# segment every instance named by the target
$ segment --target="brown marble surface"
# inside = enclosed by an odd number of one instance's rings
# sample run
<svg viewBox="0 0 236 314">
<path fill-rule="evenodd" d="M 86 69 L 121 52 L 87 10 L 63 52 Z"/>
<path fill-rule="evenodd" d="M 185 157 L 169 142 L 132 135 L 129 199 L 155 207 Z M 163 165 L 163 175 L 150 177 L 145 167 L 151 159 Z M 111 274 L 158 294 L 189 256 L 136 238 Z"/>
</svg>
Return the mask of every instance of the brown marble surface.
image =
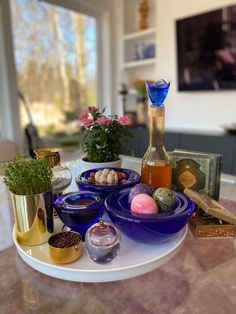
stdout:
<svg viewBox="0 0 236 314">
<path fill-rule="evenodd" d="M 178 254 L 170 261 L 159 269 L 145 275 L 128 280 L 106 283 L 77 283 L 64 281 L 46 276 L 36 271 L 23 262 L 12 245 L 10 219 L 6 218 L 4 232 L 1 232 L 1 238 L 0 265 L 0 314 L 43 313 L 47 314 L 54 313 L 77 313 L 81 314 L 86 313 L 108 314 L 151 313 L 163 314 L 167 313 L 176 314 L 194 314 L 203 313 L 226 314 L 236 313 L 236 243 L 235 239 L 202 240 L 194 238 L 190 231 Z M 236 200 L 236 183 L 222 183 L 221 196 Z M 5 192 L 1 194 L 0 204 L 6 204 L 7 196 Z M 0 206 L 1 222 L 6 213 L 4 206 Z M 233 180 L 234 178 L 226 177 Z"/>
<path fill-rule="evenodd" d="M 14 246 L 6 249 L 0 253 L 0 300 L 1 304 L 0 313 L 77 313 L 152 313 L 167 313 L 180 314 L 199 313 L 232 314 L 236 312 L 236 281 L 235 270 L 236 264 L 235 239 L 207 240 L 197 240 L 189 233 L 180 251 L 172 260 L 162 267 L 145 275 L 131 279 L 117 282 L 93 284 L 68 282 L 46 276 L 34 270 L 24 263 L 17 254 Z"/>
</svg>

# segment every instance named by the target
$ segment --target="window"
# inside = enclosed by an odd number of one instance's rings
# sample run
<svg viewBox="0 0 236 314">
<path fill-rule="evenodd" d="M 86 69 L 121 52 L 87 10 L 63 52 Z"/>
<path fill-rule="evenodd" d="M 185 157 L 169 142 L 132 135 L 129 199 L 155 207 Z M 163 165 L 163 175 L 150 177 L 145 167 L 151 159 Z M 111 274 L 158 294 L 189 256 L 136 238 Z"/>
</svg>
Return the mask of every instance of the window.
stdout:
<svg viewBox="0 0 236 314">
<path fill-rule="evenodd" d="M 95 17 L 83 14 L 36 0 L 11 0 L 11 8 L 14 49 L 14 54 L 17 73 L 18 90 L 20 91 L 21 97 L 20 110 L 21 126 L 25 127 L 29 122 L 33 122 L 36 126 L 41 137 L 52 137 L 69 134 L 78 133 L 79 127 L 78 115 L 90 105 L 97 105 L 98 100 L 97 81 L 97 25 Z"/>
</svg>

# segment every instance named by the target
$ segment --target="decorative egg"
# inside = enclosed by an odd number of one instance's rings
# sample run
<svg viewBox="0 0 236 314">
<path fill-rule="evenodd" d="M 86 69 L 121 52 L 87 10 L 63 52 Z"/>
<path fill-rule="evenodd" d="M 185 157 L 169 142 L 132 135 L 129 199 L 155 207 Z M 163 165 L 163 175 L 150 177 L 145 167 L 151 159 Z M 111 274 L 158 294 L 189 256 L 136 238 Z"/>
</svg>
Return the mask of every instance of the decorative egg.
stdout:
<svg viewBox="0 0 236 314">
<path fill-rule="evenodd" d="M 161 211 L 166 211 L 170 210 L 175 206 L 176 202 L 175 194 L 170 190 L 167 188 L 161 187 L 154 191 L 153 196 L 153 197 L 156 201 Z"/>
<path fill-rule="evenodd" d="M 158 207 L 156 202 L 150 195 L 144 194 L 137 194 L 133 199 L 131 203 L 131 211 L 132 213 L 141 214 L 157 214 L 158 210 Z"/>
<path fill-rule="evenodd" d="M 103 168 L 102 173 L 106 178 L 109 174 L 110 172 L 110 169 L 104 169 Z"/>
<path fill-rule="evenodd" d="M 111 170 L 108 175 L 107 178 L 107 183 L 110 184 L 114 184 L 118 183 L 118 177 L 117 173 L 113 170 Z"/>
<path fill-rule="evenodd" d="M 99 180 L 102 175 L 102 170 L 100 170 L 96 172 L 95 175 L 95 181 L 98 182 L 99 182 Z"/>
<path fill-rule="evenodd" d="M 153 190 L 150 186 L 147 185 L 142 183 L 138 183 L 140 184 L 136 184 L 131 190 L 129 194 L 129 202 L 131 202 L 136 195 L 141 194 L 146 194 L 152 196 Z"/>
</svg>

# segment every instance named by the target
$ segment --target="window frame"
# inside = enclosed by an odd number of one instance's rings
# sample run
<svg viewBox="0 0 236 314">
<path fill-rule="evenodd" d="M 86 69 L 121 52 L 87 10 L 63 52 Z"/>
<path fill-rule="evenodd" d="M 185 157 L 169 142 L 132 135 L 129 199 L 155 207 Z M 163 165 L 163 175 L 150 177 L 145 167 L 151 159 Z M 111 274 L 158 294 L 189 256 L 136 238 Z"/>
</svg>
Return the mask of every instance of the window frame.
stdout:
<svg viewBox="0 0 236 314">
<path fill-rule="evenodd" d="M 23 137 L 20 122 L 19 108 L 17 86 L 16 69 L 14 59 L 14 51 L 10 7 L 10 1 L 0 0 L 0 109 L 2 133 L 1 136 L 16 141 L 23 150 Z M 111 114 L 112 93 L 111 72 L 111 44 L 110 39 L 111 33 L 111 27 L 109 5 L 99 5 L 95 0 L 91 0 L 90 2 L 82 0 L 73 0 L 69 1 L 65 0 L 39 0 L 41 1 L 63 7 L 74 11 L 93 16 L 96 18 L 97 24 L 97 47 L 98 51 L 97 64 L 98 78 L 97 83 L 98 101 L 98 105 L 100 109 L 105 105 L 106 107 L 106 113 Z"/>
<path fill-rule="evenodd" d="M 11 18 L 10 11 L 10 6 L 9 1 L 0 0 L 0 101 L 1 137 L 6 138 L 12 140 L 18 144 L 22 150 L 23 144 L 23 138 L 21 132 L 19 110 L 18 101 L 18 97 L 15 66 L 14 61 L 14 54 L 12 38 Z"/>
</svg>

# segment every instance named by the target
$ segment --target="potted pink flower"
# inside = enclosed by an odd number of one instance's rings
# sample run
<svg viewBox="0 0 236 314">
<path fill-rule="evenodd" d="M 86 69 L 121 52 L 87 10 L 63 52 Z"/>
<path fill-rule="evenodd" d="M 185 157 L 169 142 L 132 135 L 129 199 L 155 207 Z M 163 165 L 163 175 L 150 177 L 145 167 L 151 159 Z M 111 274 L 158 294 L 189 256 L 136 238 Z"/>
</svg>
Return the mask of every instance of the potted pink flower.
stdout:
<svg viewBox="0 0 236 314">
<path fill-rule="evenodd" d="M 130 133 L 127 127 L 130 123 L 130 119 L 125 116 L 118 117 L 117 115 L 113 115 L 105 116 L 104 114 L 105 108 L 101 113 L 97 108 L 93 107 L 89 107 L 88 112 L 83 113 L 79 116 L 82 123 L 81 131 L 83 134 L 83 145 L 82 143 L 83 150 L 86 155 L 81 161 L 81 171 L 94 168 L 101 167 L 121 167 L 121 161 L 119 155 L 122 150 L 127 144 Z"/>
</svg>

